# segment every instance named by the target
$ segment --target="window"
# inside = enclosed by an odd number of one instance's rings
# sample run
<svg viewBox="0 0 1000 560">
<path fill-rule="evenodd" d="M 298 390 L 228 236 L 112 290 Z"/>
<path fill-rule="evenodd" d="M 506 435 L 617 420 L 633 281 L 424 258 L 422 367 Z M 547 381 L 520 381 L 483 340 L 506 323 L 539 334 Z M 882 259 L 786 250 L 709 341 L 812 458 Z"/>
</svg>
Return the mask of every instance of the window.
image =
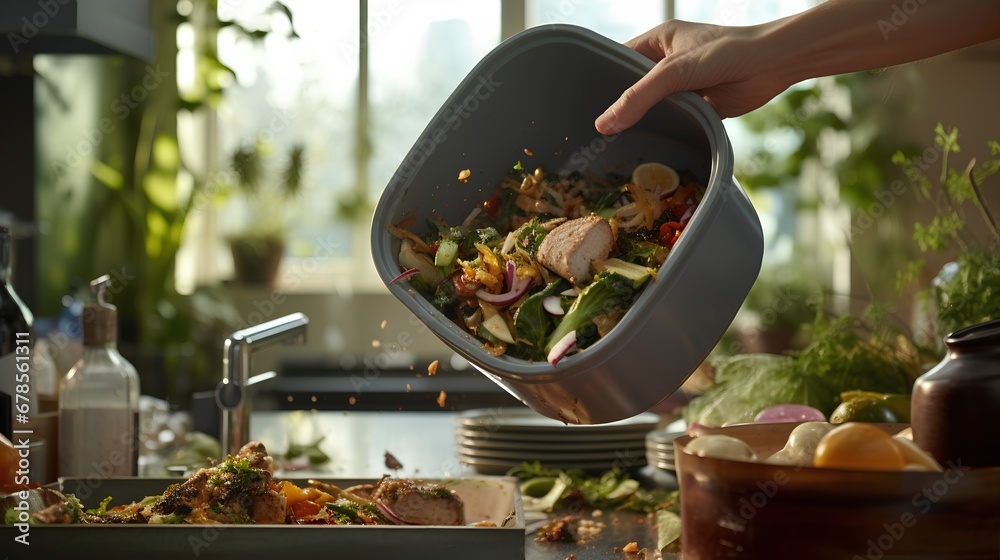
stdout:
<svg viewBox="0 0 1000 560">
<path fill-rule="evenodd" d="M 263 41 L 254 42 L 227 27 L 218 34 L 218 59 L 234 70 L 238 81 L 229 85 L 218 111 L 217 135 L 206 140 L 216 147 L 206 151 L 221 161 L 242 143 L 264 135 L 276 151 L 286 151 L 295 141 L 306 144 L 309 182 L 304 204 L 298 209 L 287 245 L 283 270 L 310 269 L 294 283 L 300 289 L 382 290 L 368 255 L 370 209 L 404 156 L 432 116 L 472 67 L 507 35 L 522 27 L 565 22 L 589 28 L 622 42 L 660 23 L 673 11 L 678 18 L 736 25 L 768 20 L 806 8 L 806 0 L 786 0 L 778 4 L 759 5 L 745 0 L 702 2 L 683 0 L 638 0 L 623 2 L 583 0 L 422 0 L 371 0 L 328 2 L 316 0 L 283 0 L 292 14 L 297 38 L 288 37 L 286 19 L 268 12 L 271 0 L 219 2 L 219 17 L 274 30 Z M 228 251 L 221 239 L 230 224 L 241 220 L 240 209 L 230 205 L 217 210 L 214 244 L 198 243 L 202 256 L 186 255 L 178 270 L 202 281 L 220 280 L 229 277 Z M 736 145 L 748 139 L 735 120 L 727 122 Z M 179 32 L 179 68 L 196 62 L 185 61 L 184 37 Z M 179 281 L 179 286 L 193 286 L 193 280 Z"/>
</svg>

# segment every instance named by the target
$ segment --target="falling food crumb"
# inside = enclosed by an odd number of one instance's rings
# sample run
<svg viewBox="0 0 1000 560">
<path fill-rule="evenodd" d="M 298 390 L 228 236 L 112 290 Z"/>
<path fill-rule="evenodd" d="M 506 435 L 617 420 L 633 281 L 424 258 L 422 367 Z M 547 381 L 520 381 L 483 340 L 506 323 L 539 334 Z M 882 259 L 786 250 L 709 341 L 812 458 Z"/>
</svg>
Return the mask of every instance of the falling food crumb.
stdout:
<svg viewBox="0 0 1000 560">
<path fill-rule="evenodd" d="M 406 385 L 406 391 L 409 392 L 411 391 L 411 386 L 408 382 Z"/>
<path fill-rule="evenodd" d="M 411 371 L 415 370 L 414 369 L 414 367 L 412 364 L 408 366 L 408 369 Z"/>
<path fill-rule="evenodd" d="M 527 148 L 524 148 L 523 150 L 526 155 L 529 156 L 533 156 L 533 152 Z"/>
<path fill-rule="evenodd" d="M 469 169 L 465 169 L 461 171 L 460 171 L 458 175 L 458 180 L 463 183 L 466 183 L 468 178 L 471 174 L 471 170 Z"/>
<path fill-rule="evenodd" d="M 386 468 L 394 470 L 398 470 L 403 468 L 403 465 L 399 462 L 397 458 L 388 451 L 385 451 L 384 456 L 385 464 Z"/>
<path fill-rule="evenodd" d="M 438 369 L 439 361 L 437 360 L 433 360 L 428 366 L 428 370 L 427 368 L 428 375 L 432 376 L 436 374 Z"/>
<path fill-rule="evenodd" d="M 445 407 L 447 395 L 446 395 L 445 391 L 441 390 L 436 400 L 440 407 L 443 408 Z"/>
<path fill-rule="evenodd" d="M 357 399 L 355 396 L 351 396 L 349 399 L 349 404 L 353 406 L 354 405 L 357 403 Z"/>
<path fill-rule="evenodd" d="M 371 347 L 377 348 L 381 346 L 381 342 L 378 340 L 373 340 L 371 344 L 373 346 Z"/>
<path fill-rule="evenodd" d="M 381 321 L 380 328 L 384 330 L 387 324 L 387 320 L 384 319 Z"/>
<path fill-rule="evenodd" d="M 637 553 L 639 550 L 637 542 L 632 541 L 634 542 L 630 542 L 622 548 L 622 551 L 626 553 Z"/>
</svg>

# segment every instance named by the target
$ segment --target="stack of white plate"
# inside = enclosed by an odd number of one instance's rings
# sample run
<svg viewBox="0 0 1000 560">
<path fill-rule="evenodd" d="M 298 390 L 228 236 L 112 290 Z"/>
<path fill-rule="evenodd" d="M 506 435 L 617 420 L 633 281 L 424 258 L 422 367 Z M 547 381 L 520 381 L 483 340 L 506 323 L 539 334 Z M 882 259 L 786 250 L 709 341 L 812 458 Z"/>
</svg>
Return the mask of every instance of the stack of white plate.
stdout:
<svg viewBox="0 0 1000 560">
<path fill-rule="evenodd" d="M 664 429 L 659 429 L 648 433 L 645 438 L 646 450 L 646 457 L 649 464 L 668 471 L 676 472 L 674 440 L 679 437 L 686 435 L 683 422 L 679 424 L 675 422 Z"/>
<path fill-rule="evenodd" d="M 656 413 L 644 413 L 632 418 L 608 424 L 594 425 L 570 425 L 548 418 L 528 409 L 478 409 L 464 412 L 457 419 L 456 437 L 458 459 L 483 474 L 503 474 L 524 462 L 539 461 L 546 468 L 568 469 L 578 468 L 590 471 L 604 471 L 617 467 L 624 470 L 646 466 L 646 434 L 657 427 L 660 419 Z"/>
</svg>

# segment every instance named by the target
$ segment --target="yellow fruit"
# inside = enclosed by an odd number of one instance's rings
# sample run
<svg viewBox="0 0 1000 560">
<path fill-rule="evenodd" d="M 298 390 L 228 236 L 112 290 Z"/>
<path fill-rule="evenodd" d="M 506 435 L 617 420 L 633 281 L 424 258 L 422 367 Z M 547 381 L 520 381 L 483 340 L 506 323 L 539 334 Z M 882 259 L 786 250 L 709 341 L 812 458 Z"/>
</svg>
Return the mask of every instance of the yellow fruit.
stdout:
<svg viewBox="0 0 1000 560">
<path fill-rule="evenodd" d="M 646 190 L 652 192 L 657 192 L 662 196 L 672 193 L 678 186 L 680 181 L 678 174 L 674 169 L 661 163 L 653 162 L 638 165 L 632 173 L 632 182 Z"/>
<path fill-rule="evenodd" d="M 882 430 L 870 424 L 851 422 L 839 426 L 828 433 L 820 441 L 816 449 L 814 460 L 814 467 L 868 470 L 901 470 L 907 463 L 895 440 Z"/>
</svg>

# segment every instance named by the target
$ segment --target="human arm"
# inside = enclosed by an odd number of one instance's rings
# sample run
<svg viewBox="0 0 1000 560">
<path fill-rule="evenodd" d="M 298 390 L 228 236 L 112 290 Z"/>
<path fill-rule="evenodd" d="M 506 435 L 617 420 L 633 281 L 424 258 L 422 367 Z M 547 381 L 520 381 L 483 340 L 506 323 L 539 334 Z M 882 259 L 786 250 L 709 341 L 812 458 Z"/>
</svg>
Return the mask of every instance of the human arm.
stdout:
<svg viewBox="0 0 1000 560">
<path fill-rule="evenodd" d="M 653 69 L 625 92 L 594 124 L 602 134 L 615 134 L 633 125 L 659 100 L 674 92 L 693 91 L 699 94 L 723 117 L 737 116 L 758 108 L 791 85 L 809 78 L 885 67 L 921 59 L 1000 37 L 1000 3 L 996 0 L 831 0 L 796 15 L 763 24 L 744 27 L 728 27 L 671 20 L 625 44 L 658 63 Z"/>
</svg>

